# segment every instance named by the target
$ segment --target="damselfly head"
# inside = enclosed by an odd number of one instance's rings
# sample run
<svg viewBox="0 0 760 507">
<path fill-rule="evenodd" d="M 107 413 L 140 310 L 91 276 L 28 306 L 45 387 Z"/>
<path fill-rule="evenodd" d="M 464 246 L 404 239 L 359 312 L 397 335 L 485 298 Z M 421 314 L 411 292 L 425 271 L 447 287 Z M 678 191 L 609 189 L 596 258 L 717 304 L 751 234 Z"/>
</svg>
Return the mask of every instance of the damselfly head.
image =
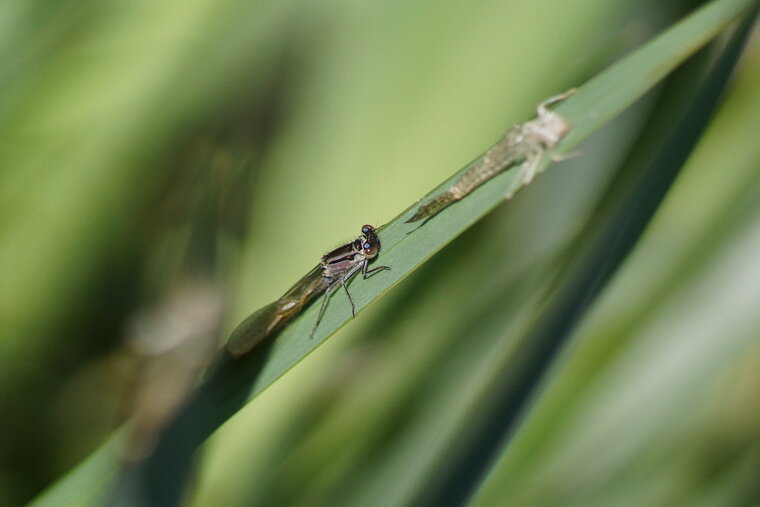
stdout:
<svg viewBox="0 0 760 507">
<path fill-rule="evenodd" d="M 380 246 L 379 239 L 374 228 L 370 225 L 364 225 L 361 229 L 363 238 L 362 245 L 362 251 L 364 256 L 370 259 L 377 256 Z"/>
</svg>

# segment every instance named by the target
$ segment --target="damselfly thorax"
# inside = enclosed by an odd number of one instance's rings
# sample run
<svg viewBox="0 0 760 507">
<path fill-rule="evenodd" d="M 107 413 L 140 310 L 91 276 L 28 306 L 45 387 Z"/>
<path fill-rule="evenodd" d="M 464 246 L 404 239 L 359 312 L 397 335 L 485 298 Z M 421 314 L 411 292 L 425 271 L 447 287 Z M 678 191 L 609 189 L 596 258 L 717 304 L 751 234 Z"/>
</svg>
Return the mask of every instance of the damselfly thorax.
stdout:
<svg viewBox="0 0 760 507">
<path fill-rule="evenodd" d="M 238 357 L 249 351 L 257 344 L 277 332 L 289 321 L 296 316 L 321 293 L 325 294 L 316 320 L 309 336 L 313 335 L 323 316 L 331 293 L 340 286 L 344 288 L 352 308 L 352 317 L 355 316 L 355 306 L 346 283 L 360 271 L 365 279 L 382 270 L 391 269 L 387 266 L 379 266 L 369 269 L 367 264 L 379 254 L 380 242 L 374 227 L 365 224 L 361 230 L 361 235 L 353 241 L 324 255 L 319 264 L 303 277 L 278 300 L 262 308 L 250 316 L 234 330 L 226 346 L 232 356 Z"/>
</svg>

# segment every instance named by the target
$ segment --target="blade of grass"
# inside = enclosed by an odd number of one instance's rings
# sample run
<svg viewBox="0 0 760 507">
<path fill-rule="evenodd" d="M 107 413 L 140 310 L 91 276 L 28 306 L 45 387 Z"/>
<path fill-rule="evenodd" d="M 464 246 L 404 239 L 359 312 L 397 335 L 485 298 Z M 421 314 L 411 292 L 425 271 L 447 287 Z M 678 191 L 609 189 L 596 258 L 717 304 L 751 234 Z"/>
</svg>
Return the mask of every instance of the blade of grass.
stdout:
<svg viewBox="0 0 760 507">
<path fill-rule="evenodd" d="M 349 320 L 350 312 L 347 302 L 335 297 L 329 306 L 313 340 L 307 338 L 318 308 L 312 307 L 285 329 L 275 342 L 266 344 L 236 364 L 223 357 L 191 402 L 168 430 L 148 467 L 156 471 L 153 492 L 160 498 L 177 501 L 195 448 L 237 410 L 287 371 Z M 715 0 L 671 28 L 640 49 L 592 79 L 576 94 L 558 107 L 559 111 L 574 127 L 556 152 L 565 153 L 626 108 L 755 3 L 751 0 Z M 515 175 L 508 171 L 477 190 L 477 194 L 444 211 L 421 228 L 405 223 L 417 206 L 410 207 L 379 231 L 383 247 L 381 254 L 383 264 L 392 266 L 393 270 L 353 285 L 352 293 L 358 311 L 388 290 L 417 267 L 500 203 Z M 75 474 L 68 476 L 44 497 L 63 505 L 78 503 L 84 500 L 65 486 L 67 482 L 77 479 Z M 106 485 L 105 475 L 114 473 L 115 457 L 110 467 L 104 464 L 89 481 Z M 456 175 L 430 193 L 437 192 L 452 182 Z"/>
</svg>

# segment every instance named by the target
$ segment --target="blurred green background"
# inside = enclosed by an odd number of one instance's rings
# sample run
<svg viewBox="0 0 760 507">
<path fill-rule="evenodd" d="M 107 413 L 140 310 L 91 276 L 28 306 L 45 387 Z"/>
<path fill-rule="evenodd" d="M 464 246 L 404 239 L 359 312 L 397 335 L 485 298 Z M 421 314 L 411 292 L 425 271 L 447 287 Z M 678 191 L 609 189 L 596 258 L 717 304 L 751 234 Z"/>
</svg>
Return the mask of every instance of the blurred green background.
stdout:
<svg viewBox="0 0 760 507">
<path fill-rule="evenodd" d="M 355 237 L 361 225 L 387 222 L 498 139 L 507 126 L 531 117 L 536 102 L 582 82 L 688 13 L 698 3 L 619 0 L 386 1 L 175 1 L 11 0 L 0 5 L 0 388 L 0 506 L 27 502 L 89 455 L 145 400 L 143 385 L 167 386 L 145 373 L 152 367 L 189 386 L 203 359 L 246 314 L 279 296 L 328 250 Z M 760 503 L 760 314 L 760 145 L 756 132 L 760 111 L 760 42 L 755 35 L 711 126 L 631 256 L 586 315 L 472 503 L 479 505 L 747 505 Z M 582 146 L 583 156 L 554 167 L 509 203 L 483 220 L 353 321 L 221 428 L 202 449 L 186 501 L 190 505 L 402 505 L 445 462 L 447 450 L 485 401 L 493 373 L 505 359 L 520 361 L 514 345 L 536 317 L 546 284 L 603 199 L 630 183 L 619 174 L 628 149 L 644 124 L 652 102 L 642 101 Z M 205 345 L 176 369 L 154 361 L 136 343 L 165 329 L 144 316 L 170 317 L 195 321 Z M 201 297 L 188 302 L 176 293 Z"/>
</svg>

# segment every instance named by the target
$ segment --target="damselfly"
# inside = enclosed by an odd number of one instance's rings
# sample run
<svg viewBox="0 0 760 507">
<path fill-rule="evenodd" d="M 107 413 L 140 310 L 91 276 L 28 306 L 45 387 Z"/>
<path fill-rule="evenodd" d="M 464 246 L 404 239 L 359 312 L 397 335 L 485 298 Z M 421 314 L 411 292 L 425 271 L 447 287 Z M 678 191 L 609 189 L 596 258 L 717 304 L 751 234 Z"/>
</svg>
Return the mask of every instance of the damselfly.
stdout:
<svg viewBox="0 0 760 507">
<path fill-rule="evenodd" d="M 365 224 L 361 230 L 361 235 L 355 240 L 324 255 L 318 265 L 302 278 L 278 300 L 260 309 L 245 320 L 234 330 L 227 344 L 227 349 L 232 356 L 237 358 L 251 350 L 260 342 L 276 333 L 288 322 L 300 313 L 306 306 L 324 292 L 324 297 L 316 320 L 309 336 L 313 335 L 323 316 L 331 293 L 340 285 L 344 288 L 350 302 L 353 316 L 355 316 L 355 306 L 346 283 L 360 271 L 365 279 L 382 270 L 391 269 L 387 266 L 378 266 L 368 270 L 368 263 L 379 254 L 380 242 L 374 227 Z"/>
<path fill-rule="evenodd" d="M 512 166 L 520 164 L 518 176 L 508 191 L 505 198 L 510 199 L 518 189 L 532 182 L 545 153 L 549 152 L 567 133 L 570 127 L 567 121 L 548 107 L 565 99 L 575 92 L 574 88 L 561 94 L 551 97 L 537 106 L 537 118 L 512 127 L 497 144 L 490 148 L 482 158 L 460 176 L 452 186 L 421 206 L 408 222 L 413 222 L 432 217 L 454 202 L 462 199 L 484 183 Z M 562 159 L 550 153 L 552 160 L 557 161 Z"/>
</svg>

